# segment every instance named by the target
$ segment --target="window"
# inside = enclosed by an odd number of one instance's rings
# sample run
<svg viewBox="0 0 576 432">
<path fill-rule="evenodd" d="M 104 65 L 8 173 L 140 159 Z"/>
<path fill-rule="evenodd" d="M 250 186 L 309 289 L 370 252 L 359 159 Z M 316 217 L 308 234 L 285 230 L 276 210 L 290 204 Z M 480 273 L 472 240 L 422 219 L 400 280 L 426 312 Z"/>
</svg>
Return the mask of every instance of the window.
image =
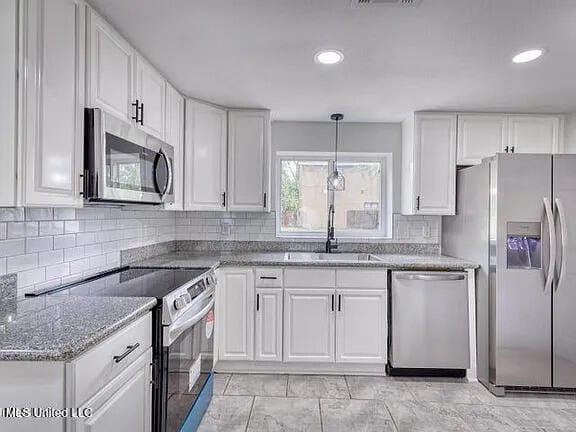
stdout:
<svg viewBox="0 0 576 432">
<path fill-rule="evenodd" d="M 329 203 L 333 200 L 335 207 L 335 227 L 337 236 L 352 238 L 390 238 L 391 198 L 391 154 L 344 153 L 339 155 L 338 168 L 345 178 L 346 186 L 345 191 L 327 192 L 327 178 L 333 164 L 333 154 L 308 152 L 289 153 L 285 152 L 277 152 L 277 235 L 287 237 L 300 237 L 323 238 L 326 233 Z"/>
</svg>

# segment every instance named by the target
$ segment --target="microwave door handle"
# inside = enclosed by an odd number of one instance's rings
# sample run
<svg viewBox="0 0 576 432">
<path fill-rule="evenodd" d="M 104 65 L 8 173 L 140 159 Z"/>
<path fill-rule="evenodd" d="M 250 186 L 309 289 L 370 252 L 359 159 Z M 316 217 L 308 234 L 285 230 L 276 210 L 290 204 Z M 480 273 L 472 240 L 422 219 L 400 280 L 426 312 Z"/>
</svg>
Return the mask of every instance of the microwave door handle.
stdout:
<svg viewBox="0 0 576 432">
<path fill-rule="evenodd" d="M 166 195 L 169 191 L 172 186 L 173 181 L 173 177 L 172 166 L 170 160 L 167 155 L 164 151 L 163 149 L 160 149 L 159 153 L 163 158 L 166 164 L 168 175 L 165 188 L 161 194 L 161 201 L 164 201 Z"/>
</svg>

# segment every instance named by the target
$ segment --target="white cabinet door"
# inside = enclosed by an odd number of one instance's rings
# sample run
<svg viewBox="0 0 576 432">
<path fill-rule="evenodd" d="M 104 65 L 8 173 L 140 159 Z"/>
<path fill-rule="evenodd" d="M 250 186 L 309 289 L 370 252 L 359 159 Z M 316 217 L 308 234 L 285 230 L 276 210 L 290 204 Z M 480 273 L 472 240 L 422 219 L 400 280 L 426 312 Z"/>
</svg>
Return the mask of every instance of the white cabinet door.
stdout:
<svg viewBox="0 0 576 432">
<path fill-rule="evenodd" d="M 173 175 L 174 203 L 165 204 L 165 209 L 172 210 L 183 210 L 184 196 L 184 114 L 184 99 L 172 86 L 168 85 L 166 95 L 166 128 L 165 141 L 174 147 L 173 170 Z"/>
<path fill-rule="evenodd" d="M 0 160 L 0 200 L 0 207 L 12 207 L 16 205 L 16 142 L 17 132 L 16 128 L 17 120 L 17 70 L 16 66 L 18 62 L 17 48 L 18 34 L 18 0 L 3 0 L 0 4 L 0 59 L 0 94 L 2 98 L 0 105 L 0 140 L 3 154 Z"/>
<path fill-rule="evenodd" d="M 541 115 L 513 115 L 509 117 L 509 140 L 508 144 L 511 152 L 518 153 L 557 153 L 562 152 L 561 137 L 561 118 L 557 116 Z"/>
<path fill-rule="evenodd" d="M 255 336 L 255 360 L 268 361 L 282 361 L 282 305 L 283 293 L 281 288 L 256 288 L 256 313 Z"/>
<path fill-rule="evenodd" d="M 23 202 L 24 206 L 82 206 L 80 191 L 83 141 L 85 6 L 80 0 L 30 0 L 22 2 L 24 42 L 22 55 L 26 72 L 21 75 L 24 79 L 23 84 L 21 158 L 20 162 Z"/>
<path fill-rule="evenodd" d="M 451 215 L 455 213 L 456 150 L 456 129 L 457 121 L 456 114 L 416 113 L 414 119 L 413 141 L 408 144 L 408 151 L 402 156 L 411 159 L 412 170 L 403 172 L 403 176 L 413 174 L 412 186 L 412 193 L 403 191 L 403 194 L 408 193 L 409 204 L 407 214 Z"/>
<path fill-rule="evenodd" d="M 269 176 L 270 154 L 270 111 L 247 111 L 231 110 L 229 114 L 229 137 L 228 142 L 229 146 L 228 169 L 228 210 L 233 211 L 269 211 L 270 205 L 270 181 Z"/>
<path fill-rule="evenodd" d="M 334 289 L 319 289 L 309 288 L 297 289 L 289 288 L 284 290 L 284 362 L 333 362 L 335 354 L 334 345 L 335 339 L 334 335 L 335 321 L 334 315 L 335 293 Z"/>
<path fill-rule="evenodd" d="M 87 33 L 88 41 L 87 46 L 89 50 L 87 66 L 87 107 L 99 107 L 127 122 L 134 123 L 136 112 L 133 81 L 135 64 L 135 53 L 131 46 L 107 23 L 89 7 L 88 29 Z"/>
<path fill-rule="evenodd" d="M 367 363 L 385 363 L 387 359 L 387 305 L 386 290 L 344 289 L 338 289 L 337 293 L 336 336 L 336 362 Z"/>
<path fill-rule="evenodd" d="M 80 418 L 73 420 L 70 429 L 76 432 L 107 432 L 112 431 L 135 432 L 149 432 L 151 428 L 151 374 L 152 348 L 145 353 L 116 378 L 89 400 L 80 408 L 81 412 L 86 408 L 92 409 L 92 416 L 85 418 Z"/>
<path fill-rule="evenodd" d="M 146 132 L 164 141 L 165 130 L 166 86 L 166 80 L 147 62 L 141 57 L 137 55 L 136 62 L 136 97 L 140 104 L 139 123 L 141 128 Z"/>
<path fill-rule="evenodd" d="M 222 270 L 218 279 L 217 294 L 218 312 L 216 324 L 219 328 L 219 360 L 252 360 L 254 356 L 254 283 L 253 270 L 249 268 L 228 269 Z"/>
<path fill-rule="evenodd" d="M 186 103 L 185 172 L 185 210 L 226 211 L 227 149 L 227 114 L 225 110 L 187 99 Z"/>
<path fill-rule="evenodd" d="M 458 165 L 470 165 L 479 164 L 483 158 L 492 156 L 499 152 L 503 152 L 508 138 L 507 133 L 507 116 L 503 115 L 475 114 L 463 114 L 458 116 L 457 162 Z"/>
</svg>

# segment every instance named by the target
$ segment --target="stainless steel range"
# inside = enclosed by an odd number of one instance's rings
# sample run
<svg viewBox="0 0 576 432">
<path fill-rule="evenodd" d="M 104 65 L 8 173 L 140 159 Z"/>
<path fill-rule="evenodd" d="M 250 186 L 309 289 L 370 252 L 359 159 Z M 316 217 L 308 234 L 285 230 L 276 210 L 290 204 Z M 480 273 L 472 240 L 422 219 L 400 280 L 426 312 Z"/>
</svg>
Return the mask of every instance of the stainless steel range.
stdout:
<svg viewBox="0 0 576 432">
<path fill-rule="evenodd" d="M 212 398 L 212 382 L 214 323 L 214 306 L 216 279 L 213 268 L 184 269 L 146 268 L 122 268 L 74 284 L 32 294 L 120 297 L 155 297 L 158 302 L 153 311 L 153 430 L 160 432 L 192 431 L 196 429 Z"/>
</svg>

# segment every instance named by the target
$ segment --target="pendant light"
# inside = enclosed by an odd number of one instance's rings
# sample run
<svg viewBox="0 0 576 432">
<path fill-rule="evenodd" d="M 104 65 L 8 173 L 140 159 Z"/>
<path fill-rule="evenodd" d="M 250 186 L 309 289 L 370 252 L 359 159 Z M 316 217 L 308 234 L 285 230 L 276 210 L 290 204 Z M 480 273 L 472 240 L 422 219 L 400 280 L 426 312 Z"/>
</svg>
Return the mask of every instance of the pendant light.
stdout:
<svg viewBox="0 0 576 432">
<path fill-rule="evenodd" d="M 345 179 L 343 175 L 338 171 L 338 159 L 337 161 L 338 153 L 339 127 L 339 123 L 344 117 L 344 115 L 340 113 L 335 113 L 330 116 L 331 120 L 335 121 L 336 126 L 335 133 L 335 153 L 333 169 L 332 173 L 328 176 L 327 181 L 327 189 L 330 191 L 345 191 Z"/>
</svg>

